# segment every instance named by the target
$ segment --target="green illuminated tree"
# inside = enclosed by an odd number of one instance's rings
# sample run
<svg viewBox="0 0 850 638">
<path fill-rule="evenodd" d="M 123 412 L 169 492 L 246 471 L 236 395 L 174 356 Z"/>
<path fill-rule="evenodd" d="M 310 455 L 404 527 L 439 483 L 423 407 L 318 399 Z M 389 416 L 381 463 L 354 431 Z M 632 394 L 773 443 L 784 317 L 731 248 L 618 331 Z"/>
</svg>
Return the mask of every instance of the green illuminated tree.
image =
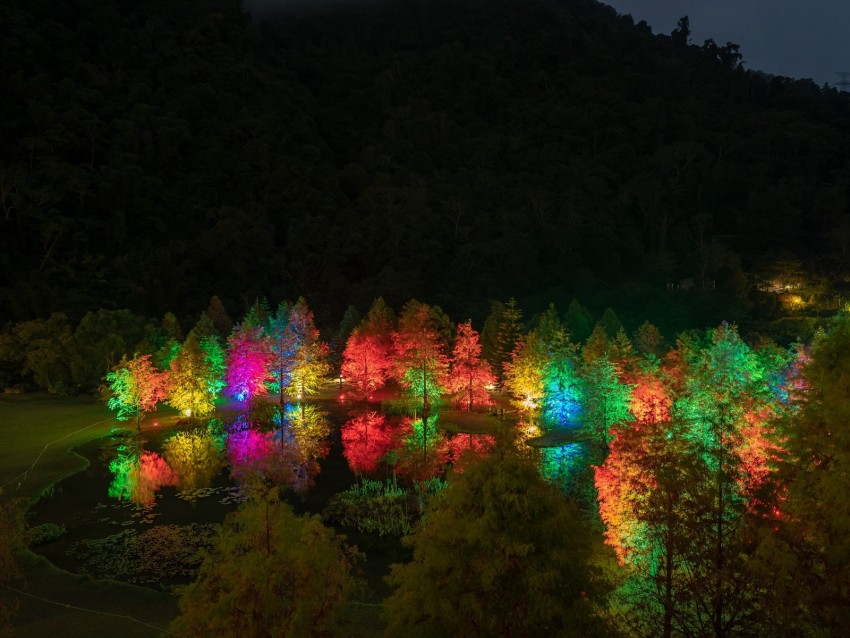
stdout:
<svg viewBox="0 0 850 638">
<path fill-rule="evenodd" d="M 325 636 L 337 630 L 343 606 L 358 584 L 350 572 L 360 557 L 356 550 L 344 544 L 344 539 L 322 524 L 318 516 L 296 516 L 288 505 L 278 500 L 276 490 L 248 501 L 226 519 L 210 553 L 205 556 L 196 581 L 183 589 L 179 604 L 180 614 L 170 628 L 173 635 L 182 637 L 235 636 L 262 638 L 269 636 Z"/>
<path fill-rule="evenodd" d="M 597 459 L 601 460 L 605 458 L 611 438 L 610 431 L 613 426 L 630 420 L 630 386 L 620 382 L 620 370 L 604 354 L 585 364 L 582 375 L 585 382 L 584 419 L 583 427 L 594 444 Z"/>
<path fill-rule="evenodd" d="M 388 581 L 397 588 L 386 602 L 389 624 L 387 636 L 433 637 L 438 636 L 508 636 L 520 638 L 547 635 L 581 636 L 588 632 L 592 595 L 589 563 L 590 537 L 578 508 L 563 499 L 555 489 L 541 479 L 534 464 L 508 446 L 501 446 L 487 458 L 470 461 L 460 475 L 455 474 L 443 494 L 429 503 L 428 510 L 413 535 L 404 541 L 413 548 L 413 560 L 408 564 L 394 565 Z"/>
<path fill-rule="evenodd" d="M 151 355 L 138 355 L 129 361 L 125 356 L 105 377 L 106 384 L 100 388 L 109 409 L 117 411 L 117 418 L 122 421 L 135 419 L 139 431 L 141 418 L 147 413 L 153 411 L 158 403 L 168 396 L 168 374 L 157 370 L 151 360 Z"/>
</svg>

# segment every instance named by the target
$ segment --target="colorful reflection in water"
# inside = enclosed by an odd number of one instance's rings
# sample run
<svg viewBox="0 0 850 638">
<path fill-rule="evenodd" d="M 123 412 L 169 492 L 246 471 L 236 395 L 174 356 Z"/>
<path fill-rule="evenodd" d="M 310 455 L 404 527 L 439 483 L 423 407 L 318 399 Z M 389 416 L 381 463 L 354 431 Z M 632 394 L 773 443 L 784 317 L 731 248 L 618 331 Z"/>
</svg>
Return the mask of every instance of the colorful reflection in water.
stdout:
<svg viewBox="0 0 850 638">
<path fill-rule="evenodd" d="M 113 477 L 109 490 L 110 496 L 144 505 L 152 504 L 158 490 L 169 485 L 186 494 L 210 487 L 216 477 L 226 468 L 237 485 L 280 485 L 299 492 L 311 488 L 320 469 L 319 461 L 329 453 L 329 436 L 333 429 L 328 414 L 314 405 L 301 403 L 284 405 L 268 404 L 268 414 L 264 414 L 265 427 L 257 427 L 257 411 L 241 414 L 231 419 L 227 426 L 213 420 L 209 426 L 174 433 L 164 440 L 159 451 L 122 446 L 117 457 L 108 464 Z M 494 447 L 494 438 L 483 434 L 447 434 L 437 427 L 437 415 L 430 417 L 427 422 L 407 417 L 389 417 L 376 411 L 353 411 L 341 429 L 342 453 L 352 471 L 360 477 L 391 474 L 416 483 L 442 474 L 452 465 L 459 472 L 473 456 L 485 456 Z"/>
<path fill-rule="evenodd" d="M 352 471 L 359 475 L 375 472 L 380 462 L 391 448 L 393 443 L 393 432 L 387 423 L 386 416 L 373 411 L 369 411 L 351 419 L 342 427 L 342 433 L 343 453 Z"/>
<path fill-rule="evenodd" d="M 153 502 L 157 491 L 163 486 L 176 485 L 178 480 L 177 475 L 163 458 L 159 454 L 148 451 L 133 451 L 125 449 L 119 451 L 119 456 L 108 465 L 114 477 L 108 489 L 109 496 L 123 500 L 128 500 L 139 504 L 146 505 Z"/>
<path fill-rule="evenodd" d="M 485 434 L 464 434 L 448 435 L 437 427 L 437 415 L 428 418 L 426 429 L 422 420 L 405 417 L 392 419 L 374 411 L 368 411 L 354 414 L 342 427 L 343 453 L 352 471 L 359 476 L 376 474 L 386 465 L 401 477 L 416 481 L 442 475 L 450 466 L 459 472 L 470 458 L 487 456 L 495 445 L 495 438 Z"/>
</svg>

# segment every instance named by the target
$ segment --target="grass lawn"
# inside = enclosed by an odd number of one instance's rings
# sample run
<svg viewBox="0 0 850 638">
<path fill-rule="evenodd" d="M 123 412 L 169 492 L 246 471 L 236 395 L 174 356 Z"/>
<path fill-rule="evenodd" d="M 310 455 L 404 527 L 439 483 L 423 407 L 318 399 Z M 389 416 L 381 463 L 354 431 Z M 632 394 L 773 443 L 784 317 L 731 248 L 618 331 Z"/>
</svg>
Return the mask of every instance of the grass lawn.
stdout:
<svg viewBox="0 0 850 638">
<path fill-rule="evenodd" d="M 0 597 L 18 599 L 19 607 L 13 618 L 13 636 L 32 638 L 52 636 L 120 636 L 124 638 L 158 636 L 176 614 L 176 597 L 171 594 L 111 581 L 98 581 L 57 569 L 44 559 L 26 551 L 19 560 L 25 579 L 14 584 L 25 596 L 0 589 Z M 89 440 L 106 435 L 117 423 L 103 405 L 90 399 L 70 399 L 25 394 L 21 395 L 0 395 L 0 485 L 4 485 L 2 499 L 23 498 L 31 501 L 58 480 L 84 468 L 86 461 L 69 450 Z M 129 615 L 142 623 L 129 620 Z"/>
</svg>

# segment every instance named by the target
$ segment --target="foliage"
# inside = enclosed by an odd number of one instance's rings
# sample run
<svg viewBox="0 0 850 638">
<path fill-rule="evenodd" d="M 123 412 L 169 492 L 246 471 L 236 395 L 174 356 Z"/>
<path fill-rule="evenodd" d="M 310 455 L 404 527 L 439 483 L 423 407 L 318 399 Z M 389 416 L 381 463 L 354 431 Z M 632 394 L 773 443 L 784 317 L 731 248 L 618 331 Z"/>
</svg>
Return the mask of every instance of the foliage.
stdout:
<svg viewBox="0 0 850 638">
<path fill-rule="evenodd" d="M 106 398 L 108 408 L 117 412 L 117 418 L 122 421 L 135 419 L 138 427 L 144 414 L 153 411 L 158 403 L 166 398 L 168 391 L 168 374 L 156 370 L 151 360 L 151 355 L 139 355 L 129 360 L 125 356 L 105 377 L 106 385 L 102 387 L 102 393 Z"/>
<path fill-rule="evenodd" d="M 850 439 L 847 424 L 850 420 L 850 366 L 847 354 L 850 350 L 850 317 L 843 313 L 833 321 L 828 331 L 815 340 L 811 353 L 811 361 L 803 371 L 803 383 L 791 394 L 801 410 L 788 431 L 789 456 L 784 464 L 783 475 L 789 481 L 787 499 L 783 506 L 788 512 L 783 531 L 784 547 L 771 558 L 767 568 L 780 574 L 777 584 L 786 596 L 786 605 L 805 613 L 810 624 L 835 637 L 850 632 L 847 591 L 850 586 L 850 518 L 847 511 L 847 495 L 850 490 Z"/>
<path fill-rule="evenodd" d="M 208 354 L 202 348 L 194 334 L 190 333 L 179 352 L 170 363 L 168 402 L 172 407 L 193 417 L 206 417 L 215 410 L 216 390 L 219 382 Z M 207 341 L 208 346 L 213 342 Z"/>
<path fill-rule="evenodd" d="M 82 563 L 82 572 L 98 579 L 115 579 L 142 585 L 161 584 L 196 575 L 201 562 L 200 551 L 209 547 L 218 530 L 218 525 L 206 523 L 192 523 L 187 525 L 157 525 L 141 531 L 129 529 L 101 538 L 87 539 L 71 544 L 68 554 Z"/>
<path fill-rule="evenodd" d="M 471 322 L 458 324 L 456 340 L 451 359 L 451 366 L 448 382 L 449 389 L 455 396 L 456 403 L 463 409 L 470 411 L 476 406 L 486 406 L 491 404 L 490 392 L 494 387 L 496 379 L 488 363 L 480 358 L 482 348 L 479 342 L 479 335 L 472 327 Z"/>
<path fill-rule="evenodd" d="M 330 499 L 321 516 L 327 521 L 332 521 L 346 527 L 352 527 L 362 532 L 373 533 L 383 536 L 402 536 L 412 532 L 415 520 L 419 513 L 418 508 L 409 506 L 409 493 L 394 483 L 365 479 L 361 479 L 346 490 L 336 494 Z"/>
<path fill-rule="evenodd" d="M 544 386 L 543 371 L 547 358 L 546 345 L 541 340 L 536 332 L 532 331 L 523 337 L 517 344 L 510 356 L 510 361 L 505 364 L 504 387 L 514 398 L 514 404 L 528 415 L 528 419 L 533 419 L 540 407 L 540 402 L 544 396 Z"/>
<path fill-rule="evenodd" d="M 298 517 L 272 493 L 248 502 L 226 519 L 210 553 L 204 557 L 196 582 L 183 589 L 179 605 L 180 614 L 170 629 L 175 636 L 239 635 L 247 638 L 273 635 L 324 636 L 336 626 L 341 608 L 357 585 L 350 572 L 358 559 L 356 550 L 346 546 L 341 538 L 322 525 L 318 516 Z"/>
<path fill-rule="evenodd" d="M 28 546 L 36 546 L 48 543 L 63 537 L 67 532 L 66 528 L 63 524 L 48 523 L 44 523 L 27 529 L 25 535 L 25 541 Z"/>
<path fill-rule="evenodd" d="M 320 340 L 318 329 L 314 326 L 313 313 L 308 309 L 305 300 L 301 297 L 292 308 L 289 315 L 289 327 L 294 337 L 295 348 L 292 357 L 291 371 L 287 390 L 289 394 L 299 398 L 316 393 L 330 371 L 330 366 L 327 360 L 330 353 L 328 345 Z"/>
<path fill-rule="evenodd" d="M 592 585 L 587 561 L 590 539 L 578 510 L 540 479 L 534 466 L 503 446 L 489 457 L 468 465 L 463 473 L 455 476 L 442 496 L 432 500 L 425 515 L 413 535 L 405 540 L 415 551 L 411 564 L 394 565 L 388 581 L 398 589 L 386 601 L 389 624 L 388 635 L 421 636 L 492 636 L 583 635 L 587 629 L 590 604 L 584 597 Z"/>
<path fill-rule="evenodd" d="M 575 427 L 576 419 L 581 415 L 585 392 L 585 382 L 579 377 L 577 352 L 567 340 L 566 334 L 558 328 L 552 335 L 552 340 L 549 344 L 549 352 L 542 369 L 543 389 L 542 411 L 544 420 L 550 427 Z"/>
<path fill-rule="evenodd" d="M 402 388 L 407 392 L 415 409 L 421 407 L 423 414 L 430 412 L 431 405 L 438 402 L 445 389 L 448 367 L 448 363 L 439 334 L 433 326 L 431 307 L 411 299 L 405 307 L 399 319 L 398 330 L 393 335 L 393 346 L 395 357 L 395 376 Z"/>
<path fill-rule="evenodd" d="M 227 389 L 229 395 L 240 401 L 249 400 L 256 396 L 263 396 L 268 393 L 267 382 L 271 381 L 269 366 L 272 357 L 268 341 L 261 326 L 245 324 L 241 324 L 236 326 L 227 341 L 227 369 L 226 373 Z"/>
</svg>

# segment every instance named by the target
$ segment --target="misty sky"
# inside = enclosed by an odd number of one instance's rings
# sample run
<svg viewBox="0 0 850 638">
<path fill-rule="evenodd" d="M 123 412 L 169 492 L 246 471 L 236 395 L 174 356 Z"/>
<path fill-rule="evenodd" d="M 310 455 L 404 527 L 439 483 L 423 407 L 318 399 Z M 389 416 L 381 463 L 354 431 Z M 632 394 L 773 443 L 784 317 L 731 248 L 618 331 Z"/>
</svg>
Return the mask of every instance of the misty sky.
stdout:
<svg viewBox="0 0 850 638">
<path fill-rule="evenodd" d="M 799 78 L 811 78 L 820 85 L 825 82 L 834 85 L 839 81 L 836 71 L 850 71 L 850 0 L 603 0 L 622 14 L 631 14 L 636 22 L 642 19 L 652 26 L 654 33 L 671 33 L 681 16 L 689 15 L 693 43 L 701 45 L 709 37 L 722 46 L 728 41 L 740 44 L 746 68 Z"/>
</svg>

